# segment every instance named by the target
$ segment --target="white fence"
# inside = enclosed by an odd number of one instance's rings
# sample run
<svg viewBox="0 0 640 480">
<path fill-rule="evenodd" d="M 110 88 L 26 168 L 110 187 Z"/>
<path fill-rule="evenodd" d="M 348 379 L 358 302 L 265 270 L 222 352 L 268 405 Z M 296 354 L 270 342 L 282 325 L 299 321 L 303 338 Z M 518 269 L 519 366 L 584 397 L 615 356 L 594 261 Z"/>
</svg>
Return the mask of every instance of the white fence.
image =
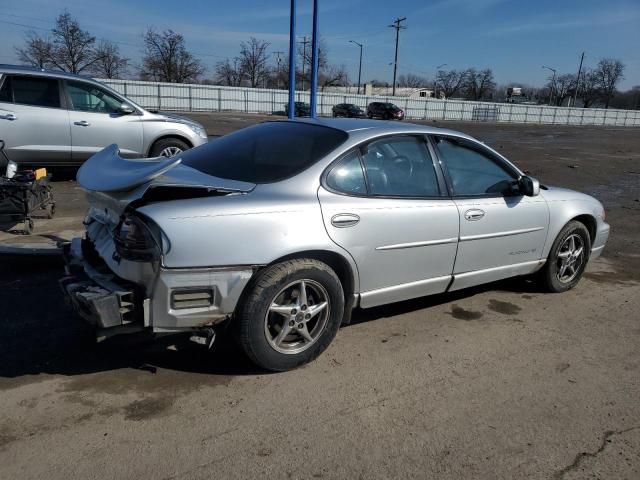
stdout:
<svg viewBox="0 0 640 480">
<path fill-rule="evenodd" d="M 341 103 L 352 103 L 365 109 L 371 101 L 386 101 L 393 102 L 405 111 L 406 118 L 411 119 L 508 122 L 515 123 L 578 125 L 640 126 L 640 111 L 590 108 L 576 108 L 465 101 L 428 98 L 415 98 L 334 93 L 319 93 L 317 103 L 319 116 L 330 116 L 334 105 Z M 182 84 L 121 80 L 100 80 L 145 108 L 161 110 L 193 112 L 212 112 L 231 111 L 272 114 L 278 112 L 282 113 L 288 100 L 288 92 L 284 90 L 216 86 L 195 84 Z M 296 92 L 296 101 L 309 102 L 309 92 Z"/>
</svg>

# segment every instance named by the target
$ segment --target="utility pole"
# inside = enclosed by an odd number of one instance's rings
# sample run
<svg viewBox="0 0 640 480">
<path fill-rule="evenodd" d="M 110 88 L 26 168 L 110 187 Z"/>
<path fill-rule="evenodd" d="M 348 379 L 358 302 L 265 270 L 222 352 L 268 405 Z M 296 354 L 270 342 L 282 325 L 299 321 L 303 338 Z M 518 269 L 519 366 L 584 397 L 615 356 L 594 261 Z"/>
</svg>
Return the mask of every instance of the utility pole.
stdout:
<svg viewBox="0 0 640 480">
<path fill-rule="evenodd" d="M 298 42 L 303 45 L 303 49 L 302 70 L 302 79 L 301 81 L 302 83 L 301 88 L 303 92 L 304 90 L 305 75 L 306 53 L 306 47 L 310 42 L 305 35 L 302 42 Z"/>
<path fill-rule="evenodd" d="M 288 118 L 292 120 L 295 116 L 295 105 L 296 69 L 295 65 L 296 61 L 296 0 L 291 0 L 290 7 L 290 27 L 289 50 L 289 77 L 288 100 Z"/>
<path fill-rule="evenodd" d="M 284 53 L 283 51 L 275 51 L 274 54 L 276 55 L 277 67 L 276 71 L 277 71 L 276 86 L 279 90 L 280 87 L 280 83 L 281 65 L 281 55 L 285 54 Z"/>
<path fill-rule="evenodd" d="M 357 42 L 352 40 L 349 40 L 349 42 L 354 44 L 358 46 L 360 49 L 359 63 L 358 78 L 358 88 L 357 93 L 359 96 L 360 92 L 361 78 L 362 62 L 363 44 Z"/>
<path fill-rule="evenodd" d="M 312 41 L 311 46 L 312 50 L 311 55 L 311 68 L 310 91 L 310 118 L 317 118 L 317 98 L 318 76 L 319 54 L 319 43 L 318 32 L 319 28 L 318 26 L 319 22 L 318 15 L 318 0 L 313 0 L 312 36 Z"/>
<path fill-rule="evenodd" d="M 396 84 L 397 64 L 398 56 L 399 34 L 399 30 L 408 28 L 406 26 L 402 26 L 401 23 L 406 20 L 406 16 L 402 18 L 397 18 L 389 27 L 397 29 L 396 30 L 395 57 L 394 62 L 393 83 L 392 90 L 392 96 L 395 96 L 396 88 Z"/>
<path fill-rule="evenodd" d="M 573 101 L 573 106 L 575 107 L 579 85 L 580 78 L 585 52 L 582 52 L 581 58 L 577 75 Z"/>
<path fill-rule="evenodd" d="M 553 72 L 553 75 L 551 85 L 549 100 L 549 105 L 551 106 L 553 98 L 555 87 L 556 69 L 546 66 L 542 66 L 543 69 L 547 69 Z"/>
</svg>

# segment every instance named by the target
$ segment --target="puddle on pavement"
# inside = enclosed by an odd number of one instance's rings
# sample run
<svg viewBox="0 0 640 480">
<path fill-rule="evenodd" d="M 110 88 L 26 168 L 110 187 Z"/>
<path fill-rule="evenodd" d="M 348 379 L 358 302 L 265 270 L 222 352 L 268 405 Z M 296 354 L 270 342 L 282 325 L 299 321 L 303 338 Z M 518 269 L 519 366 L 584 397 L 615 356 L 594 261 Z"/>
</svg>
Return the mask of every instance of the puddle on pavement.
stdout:
<svg viewBox="0 0 640 480">
<path fill-rule="evenodd" d="M 492 298 L 489 302 L 488 308 L 493 311 L 499 313 L 507 315 L 515 315 L 520 312 L 522 308 L 515 304 L 508 302 L 501 301 L 493 299 Z"/>
<path fill-rule="evenodd" d="M 482 318 L 483 314 L 482 312 L 467 310 L 455 304 L 453 304 L 451 308 L 451 312 L 447 312 L 456 319 L 468 321 L 475 320 Z"/>
<path fill-rule="evenodd" d="M 133 401 L 123 408 L 124 416 L 126 420 L 139 421 L 159 416 L 167 412 L 173 405 L 175 397 L 162 397 L 158 398 L 146 398 L 139 400 Z"/>
</svg>

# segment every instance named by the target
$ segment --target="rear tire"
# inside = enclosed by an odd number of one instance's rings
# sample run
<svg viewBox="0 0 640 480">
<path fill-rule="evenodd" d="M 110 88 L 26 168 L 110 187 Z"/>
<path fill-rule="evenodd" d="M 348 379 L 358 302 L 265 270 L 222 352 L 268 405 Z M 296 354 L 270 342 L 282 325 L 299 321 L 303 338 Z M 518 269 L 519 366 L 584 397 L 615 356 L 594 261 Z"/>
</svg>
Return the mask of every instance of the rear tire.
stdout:
<svg viewBox="0 0 640 480">
<path fill-rule="evenodd" d="M 164 138 L 166 139 L 161 139 L 155 142 L 150 151 L 150 157 L 160 157 L 158 156 L 170 157 L 182 153 L 190 148 L 188 144 L 182 140 L 177 138 Z"/>
<path fill-rule="evenodd" d="M 234 330 L 239 344 L 248 357 L 257 365 L 270 371 L 283 371 L 295 368 L 313 360 L 327 348 L 337 333 L 344 313 L 344 294 L 339 278 L 328 265 L 313 259 L 294 259 L 270 266 L 259 272 L 237 309 Z"/>
<path fill-rule="evenodd" d="M 586 267 L 591 250 L 591 241 L 589 233 L 586 227 L 583 223 L 574 220 L 569 222 L 561 231 L 556 238 L 550 251 L 547 261 L 539 274 L 539 278 L 543 287 L 550 292 L 559 293 L 567 291 L 575 287 L 580 280 Z"/>
</svg>

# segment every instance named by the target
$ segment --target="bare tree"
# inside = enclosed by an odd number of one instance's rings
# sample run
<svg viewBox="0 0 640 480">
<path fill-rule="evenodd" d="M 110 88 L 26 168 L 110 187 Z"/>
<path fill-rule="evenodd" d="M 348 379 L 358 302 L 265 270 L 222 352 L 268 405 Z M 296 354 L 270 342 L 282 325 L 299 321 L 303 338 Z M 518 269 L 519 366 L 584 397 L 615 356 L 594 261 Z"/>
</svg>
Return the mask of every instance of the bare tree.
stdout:
<svg viewBox="0 0 640 480">
<path fill-rule="evenodd" d="M 144 35 L 145 52 L 142 60 L 141 75 L 142 79 L 149 79 L 166 82 L 181 83 L 196 81 L 204 73 L 205 69 L 201 62 L 192 55 L 186 48 L 183 36 L 169 29 L 162 32 L 157 32 L 150 27 Z"/>
<path fill-rule="evenodd" d="M 565 99 L 571 96 L 576 83 L 575 78 L 576 78 L 575 74 L 561 74 L 556 77 L 554 88 L 554 92 L 555 104 L 561 107 Z"/>
<path fill-rule="evenodd" d="M 297 79 L 303 83 L 310 80 L 312 57 L 312 52 L 311 43 L 308 43 L 305 48 L 304 44 L 298 43 L 298 52 L 297 66 L 298 64 L 296 75 Z M 319 39 L 318 56 L 318 68 L 319 74 L 325 70 L 328 66 L 327 54 L 328 50 L 323 39 Z"/>
<path fill-rule="evenodd" d="M 463 86 L 465 78 L 465 71 L 449 70 L 447 71 L 443 70 L 439 70 L 436 75 L 435 90 L 439 89 L 443 93 L 445 98 L 450 98 L 460 91 Z"/>
<path fill-rule="evenodd" d="M 624 78 L 623 74 L 625 66 L 620 60 L 612 59 L 602 59 L 599 62 L 595 70 L 599 85 L 602 90 L 605 100 L 605 108 L 608 108 L 611 100 L 616 90 L 618 83 Z"/>
<path fill-rule="evenodd" d="M 321 86 L 321 90 L 325 90 L 323 89 L 330 86 L 348 86 L 348 75 L 346 67 L 343 65 L 339 66 L 330 66 L 325 69 L 319 77 L 319 82 Z"/>
<path fill-rule="evenodd" d="M 77 20 L 73 18 L 69 12 L 65 12 L 57 17 L 55 26 L 52 30 L 52 38 L 53 46 L 51 60 L 51 64 L 59 69 L 73 73 L 80 73 L 92 66 L 97 60 L 94 47 L 95 39 L 88 31 L 82 29 Z"/>
<path fill-rule="evenodd" d="M 251 36 L 249 42 L 241 42 L 240 63 L 242 71 L 246 77 L 251 87 L 257 87 L 266 81 L 269 72 L 267 64 L 268 56 L 266 52 L 269 46 L 269 42 L 261 41 Z"/>
<path fill-rule="evenodd" d="M 477 101 L 484 98 L 494 91 L 496 85 L 493 76 L 492 69 L 486 69 L 478 71 L 474 68 L 470 68 L 465 73 L 465 78 L 464 83 L 467 96 L 471 99 Z"/>
<path fill-rule="evenodd" d="M 243 72 L 240 66 L 241 61 L 237 56 L 232 62 L 228 59 L 217 63 L 215 67 L 215 80 L 217 84 L 228 86 L 241 86 L 243 78 Z"/>
<path fill-rule="evenodd" d="M 426 87 L 429 83 L 427 79 L 423 77 L 414 74 L 408 73 L 410 74 L 403 74 L 399 76 L 397 83 L 398 87 L 409 88 L 419 88 Z"/>
<path fill-rule="evenodd" d="M 595 71 L 587 69 L 581 76 L 578 87 L 578 94 L 583 103 L 583 108 L 588 108 L 591 106 L 602 97 L 602 90 L 599 84 L 598 77 Z"/>
<path fill-rule="evenodd" d="M 614 108 L 627 109 L 631 109 L 640 110 L 640 85 L 637 85 L 626 91 L 622 92 L 617 92 L 615 96 L 612 98 L 610 106 Z"/>
<path fill-rule="evenodd" d="M 119 47 L 115 44 L 108 41 L 102 41 L 95 50 L 96 61 L 91 68 L 92 72 L 101 77 L 110 79 L 122 77 L 126 72 L 128 67 L 129 59 L 125 58 L 120 55 Z"/>
<path fill-rule="evenodd" d="M 29 32 L 26 37 L 25 46 L 21 48 L 15 47 L 18 58 L 21 63 L 42 69 L 47 68 L 52 66 L 51 59 L 52 59 L 54 46 L 50 39 L 41 37 L 34 32 Z"/>
</svg>

